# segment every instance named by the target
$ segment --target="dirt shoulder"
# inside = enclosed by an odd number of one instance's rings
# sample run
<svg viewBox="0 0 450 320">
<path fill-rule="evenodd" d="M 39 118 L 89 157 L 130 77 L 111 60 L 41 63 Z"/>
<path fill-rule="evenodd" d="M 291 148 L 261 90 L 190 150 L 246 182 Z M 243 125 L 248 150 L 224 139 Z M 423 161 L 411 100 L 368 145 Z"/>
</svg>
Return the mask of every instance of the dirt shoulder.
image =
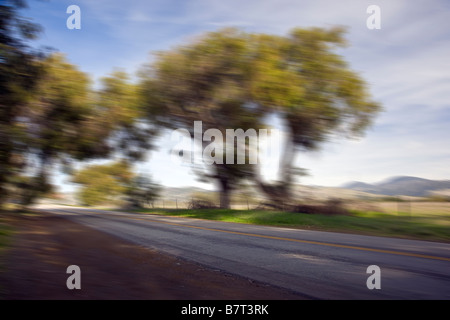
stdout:
<svg viewBox="0 0 450 320">
<path fill-rule="evenodd" d="M 45 213 L 31 215 L 12 215 L 9 220 L 16 230 L 10 247 L 2 256 L 0 275 L 0 299 L 53 299 L 121 299 L 170 300 L 221 300 L 225 299 L 244 300 L 250 299 L 273 300 L 292 300 L 305 298 L 292 292 L 229 274 L 150 249 L 142 247 L 57 216 Z M 78 265 L 81 270 L 81 290 L 69 290 L 66 286 L 66 280 L 70 275 L 65 272 L 69 265 Z"/>
</svg>

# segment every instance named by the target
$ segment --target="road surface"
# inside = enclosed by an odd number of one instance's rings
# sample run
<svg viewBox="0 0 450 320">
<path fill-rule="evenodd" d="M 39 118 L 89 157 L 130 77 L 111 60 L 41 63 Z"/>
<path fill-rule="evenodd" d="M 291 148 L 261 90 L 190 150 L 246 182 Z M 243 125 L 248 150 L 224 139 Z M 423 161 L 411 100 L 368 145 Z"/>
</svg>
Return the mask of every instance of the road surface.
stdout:
<svg viewBox="0 0 450 320">
<path fill-rule="evenodd" d="M 46 210 L 104 232 L 109 233 L 137 244 L 164 252 L 217 269 L 294 291 L 313 299 L 434 299 L 446 300 L 450 299 L 450 244 L 442 243 L 336 233 L 261 226 L 153 215 L 147 215 L 69 207 L 46 209 Z M 369 289 L 367 285 L 368 278 L 372 277 L 370 283 L 375 283 L 373 279 L 376 274 L 368 273 L 367 268 L 373 264 L 380 268 L 380 289 Z"/>
</svg>

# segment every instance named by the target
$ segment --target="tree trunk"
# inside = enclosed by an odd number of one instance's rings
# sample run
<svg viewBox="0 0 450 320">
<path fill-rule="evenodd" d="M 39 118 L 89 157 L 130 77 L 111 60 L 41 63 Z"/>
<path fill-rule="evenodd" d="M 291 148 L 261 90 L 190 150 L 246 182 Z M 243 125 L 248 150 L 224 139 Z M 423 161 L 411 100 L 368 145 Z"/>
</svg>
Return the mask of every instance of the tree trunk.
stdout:
<svg viewBox="0 0 450 320">
<path fill-rule="evenodd" d="M 3 174 L 1 174 L 0 179 L 0 210 L 1 210 L 3 206 L 6 201 L 7 197 L 7 191 L 5 187 L 4 187 L 6 183 L 5 184 L 6 179 Z"/>
<path fill-rule="evenodd" d="M 295 159 L 295 150 L 293 146 L 294 144 L 291 133 L 289 134 L 285 143 L 282 154 L 280 158 L 279 169 L 279 180 L 275 183 L 267 183 L 263 181 L 260 170 L 260 166 L 256 166 L 253 175 L 253 179 L 258 187 L 268 198 L 273 205 L 282 209 L 281 202 L 291 202 L 292 199 L 291 188 L 293 181 L 293 170 Z"/>
<path fill-rule="evenodd" d="M 230 209 L 230 202 L 231 190 L 230 185 L 228 179 L 224 178 L 220 178 L 222 179 L 219 179 L 220 195 L 220 208 L 223 209 Z"/>
</svg>

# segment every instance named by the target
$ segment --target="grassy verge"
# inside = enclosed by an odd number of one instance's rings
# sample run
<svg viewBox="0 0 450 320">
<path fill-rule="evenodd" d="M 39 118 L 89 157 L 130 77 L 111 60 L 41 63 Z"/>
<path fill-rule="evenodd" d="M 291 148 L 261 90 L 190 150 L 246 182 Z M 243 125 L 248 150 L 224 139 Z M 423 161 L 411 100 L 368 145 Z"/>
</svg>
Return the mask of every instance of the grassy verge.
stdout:
<svg viewBox="0 0 450 320">
<path fill-rule="evenodd" d="M 10 217 L 9 216 L 10 212 L 4 212 L 0 211 L 0 273 L 4 272 L 5 268 L 5 264 L 4 255 L 10 243 L 13 232 L 13 228 L 10 223 L 9 221 Z M 3 290 L 2 283 L 0 283 L 0 284 L 0 300 L 2 297 Z"/>
<path fill-rule="evenodd" d="M 8 244 L 13 230 L 10 224 L 8 223 L 7 218 L 0 213 L 0 257 L 8 245 Z"/>
<path fill-rule="evenodd" d="M 430 214 L 415 214 L 414 216 L 407 214 L 372 212 L 357 211 L 353 210 L 351 215 L 331 215 L 309 214 L 270 211 L 209 209 L 193 210 L 147 209 L 136 211 L 142 213 L 146 213 L 223 221 L 252 224 L 296 228 L 327 231 L 354 233 L 372 235 L 436 241 L 450 242 L 450 214 L 440 214 L 436 213 Z"/>
</svg>

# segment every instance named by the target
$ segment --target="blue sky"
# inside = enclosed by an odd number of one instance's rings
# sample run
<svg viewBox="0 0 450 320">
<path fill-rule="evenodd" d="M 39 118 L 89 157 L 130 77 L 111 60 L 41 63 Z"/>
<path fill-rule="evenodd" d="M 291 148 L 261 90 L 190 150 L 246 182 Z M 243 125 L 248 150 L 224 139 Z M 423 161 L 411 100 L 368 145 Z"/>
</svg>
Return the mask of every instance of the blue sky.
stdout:
<svg viewBox="0 0 450 320">
<path fill-rule="evenodd" d="M 247 31 L 286 35 L 293 27 L 329 27 L 337 25 L 347 26 L 349 47 L 339 51 L 349 63 L 369 83 L 372 96 L 384 106 L 384 112 L 378 116 L 372 128 L 359 140 L 336 139 L 325 144 L 319 152 L 298 154 L 298 165 L 307 169 L 310 175 L 300 180 L 307 184 L 335 186 L 353 180 L 374 182 L 396 175 L 411 175 L 434 179 L 450 179 L 450 1 L 350 0 L 337 1 L 289 0 L 184 0 L 130 0 L 126 1 L 104 0 L 53 0 L 43 1 L 29 0 L 29 8 L 21 13 L 43 26 L 44 30 L 37 44 L 50 46 L 66 54 L 68 59 L 96 81 L 119 67 L 133 74 L 142 64 L 150 61 L 152 51 L 165 50 L 191 40 L 200 34 L 227 26 L 239 27 Z M 198 185 L 187 168 L 168 161 L 169 139 L 165 137 L 160 140 L 160 151 L 150 154 L 147 162 L 139 165 L 137 171 L 150 173 L 158 181 L 170 186 Z M 81 30 L 66 29 L 66 8 L 74 3 L 81 8 Z M 369 30 L 366 26 L 367 6 L 377 4 L 381 10 L 381 30 Z M 65 183 L 66 179 L 57 174 L 58 183 Z"/>
</svg>

